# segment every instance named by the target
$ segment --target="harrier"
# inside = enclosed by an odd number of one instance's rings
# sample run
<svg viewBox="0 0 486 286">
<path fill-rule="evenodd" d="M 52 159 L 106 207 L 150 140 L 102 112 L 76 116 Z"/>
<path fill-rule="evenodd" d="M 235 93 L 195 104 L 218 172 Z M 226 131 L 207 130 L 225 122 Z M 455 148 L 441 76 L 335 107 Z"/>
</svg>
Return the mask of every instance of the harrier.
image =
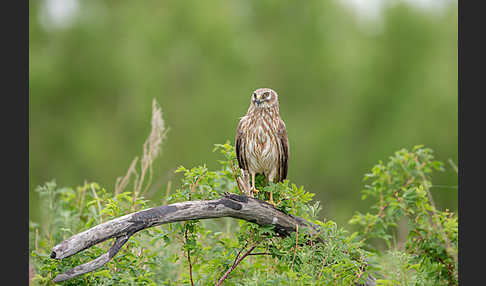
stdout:
<svg viewBox="0 0 486 286">
<path fill-rule="evenodd" d="M 239 167 L 244 170 L 248 171 L 251 176 L 252 186 L 250 196 L 259 191 L 255 189 L 255 175 L 259 173 L 265 175 L 267 182 L 279 182 L 284 180 L 287 176 L 289 152 L 288 138 L 285 124 L 280 117 L 279 110 L 278 95 L 274 90 L 267 88 L 261 88 L 254 91 L 251 97 L 251 103 L 246 115 L 242 117 L 238 125 L 235 140 L 235 146 Z M 272 191 L 270 193 L 270 203 L 273 203 Z"/>
</svg>

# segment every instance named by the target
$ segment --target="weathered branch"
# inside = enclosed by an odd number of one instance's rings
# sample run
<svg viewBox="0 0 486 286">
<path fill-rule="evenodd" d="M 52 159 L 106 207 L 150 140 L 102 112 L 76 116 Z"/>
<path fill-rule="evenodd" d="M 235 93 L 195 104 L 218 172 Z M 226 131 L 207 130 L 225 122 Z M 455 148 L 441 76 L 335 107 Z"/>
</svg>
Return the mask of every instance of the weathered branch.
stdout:
<svg viewBox="0 0 486 286">
<path fill-rule="evenodd" d="M 103 266 L 120 250 L 123 245 L 127 242 L 131 235 L 128 234 L 117 238 L 115 242 L 108 252 L 89 262 L 82 265 L 77 266 L 69 270 L 64 273 L 58 275 L 52 280 L 55 282 L 59 282 L 67 280 L 86 273 L 90 272 Z"/>
<path fill-rule="evenodd" d="M 58 283 L 95 270 L 103 266 L 116 254 L 132 235 L 141 230 L 155 226 L 169 223 L 199 219 L 230 217 L 241 219 L 263 226 L 274 225 L 276 233 L 282 236 L 286 236 L 295 231 L 296 227 L 309 229 L 313 233 L 318 232 L 318 226 L 299 218 L 284 213 L 273 206 L 261 200 L 241 195 L 231 194 L 226 194 L 222 198 L 208 201 L 189 201 L 156 207 L 125 215 L 98 225 L 73 236 L 52 248 L 51 258 L 60 259 L 68 257 L 94 245 L 112 238 L 116 238 L 114 245 L 104 254 L 92 261 L 74 268 L 56 276 L 53 281 Z"/>
</svg>

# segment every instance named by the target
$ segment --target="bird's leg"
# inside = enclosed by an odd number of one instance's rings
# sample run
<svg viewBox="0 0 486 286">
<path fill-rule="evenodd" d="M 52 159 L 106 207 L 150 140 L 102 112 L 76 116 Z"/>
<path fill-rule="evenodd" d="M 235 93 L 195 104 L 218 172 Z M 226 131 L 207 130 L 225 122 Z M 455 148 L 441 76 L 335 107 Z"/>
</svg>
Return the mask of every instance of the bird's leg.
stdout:
<svg viewBox="0 0 486 286">
<path fill-rule="evenodd" d="M 269 202 L 270 204 L 275 205 L 274 201 L 273 200 L 272 189 L 270 192 L 270 197 Z"/>
<path fill-rule="evenodd" d="M 274 182 L 275 173 L 273 172 L 271 172 L 267 178 L 267 183 L 270 184 Z M 275 204 L 273 200 L 273 192 L 274 191 L 270 190 L 270 194 L 269 203 L 275 206 Z"/>
<path fill-rule="evenodd" d="M 256 189 L 255 186 L 255 173 L 252 172 L 251 175 L 252 179 L 252 183 L 251 194 L 253 198 L 255 196 L 253 195 L 257 193 L 260 191 Z"/>
</svg>

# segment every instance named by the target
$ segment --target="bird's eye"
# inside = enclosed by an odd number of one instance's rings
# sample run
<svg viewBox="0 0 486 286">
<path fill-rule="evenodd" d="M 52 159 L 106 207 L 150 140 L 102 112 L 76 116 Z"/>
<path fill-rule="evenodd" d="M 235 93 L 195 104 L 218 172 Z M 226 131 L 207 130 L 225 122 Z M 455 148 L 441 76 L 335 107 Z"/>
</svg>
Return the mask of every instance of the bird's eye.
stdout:
<svg viewBox="0 0 486 286">
<path fill-rule="evenodd" d="M 270 93 L 268 92 L 266 92 L 262 95 L 266 98 L 268 97 Z"/>
<path fill-rule="evenodd" d="M 253 97 L 256 98 L 256 93 L 253 93 Z"/>
</svg>

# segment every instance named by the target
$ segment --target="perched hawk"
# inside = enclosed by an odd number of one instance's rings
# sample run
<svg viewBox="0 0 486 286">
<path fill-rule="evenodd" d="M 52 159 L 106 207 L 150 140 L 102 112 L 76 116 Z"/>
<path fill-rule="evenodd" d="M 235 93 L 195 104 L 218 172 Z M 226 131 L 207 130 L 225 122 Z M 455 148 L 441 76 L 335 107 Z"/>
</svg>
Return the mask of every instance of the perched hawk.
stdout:
<svg viewBox="0 0 486 286">
<path fill-rule="evenodd" d="M 258 173 L 265 175 L 267 182 L 276 182 L 283 181 L 287 176 L 289 152 L 289 146 L 285 123 L 280 117 L 279 110 L 278 95 L 274 90 L 267 88 L 261 88 L 254 91 L 251 97 L 251 103 L 246 115 L 242 117 L 238 125 L 235 140 L 235 146 L 239 167 L 244 170 L 248 171 L 251 176 L 252 184 L 251 195 L 259 191 L 255 189 L 255 175 Z M 270 193 L 270 201 L 273 205 L 273 200 L 272 193 Z"/>
</svg>

